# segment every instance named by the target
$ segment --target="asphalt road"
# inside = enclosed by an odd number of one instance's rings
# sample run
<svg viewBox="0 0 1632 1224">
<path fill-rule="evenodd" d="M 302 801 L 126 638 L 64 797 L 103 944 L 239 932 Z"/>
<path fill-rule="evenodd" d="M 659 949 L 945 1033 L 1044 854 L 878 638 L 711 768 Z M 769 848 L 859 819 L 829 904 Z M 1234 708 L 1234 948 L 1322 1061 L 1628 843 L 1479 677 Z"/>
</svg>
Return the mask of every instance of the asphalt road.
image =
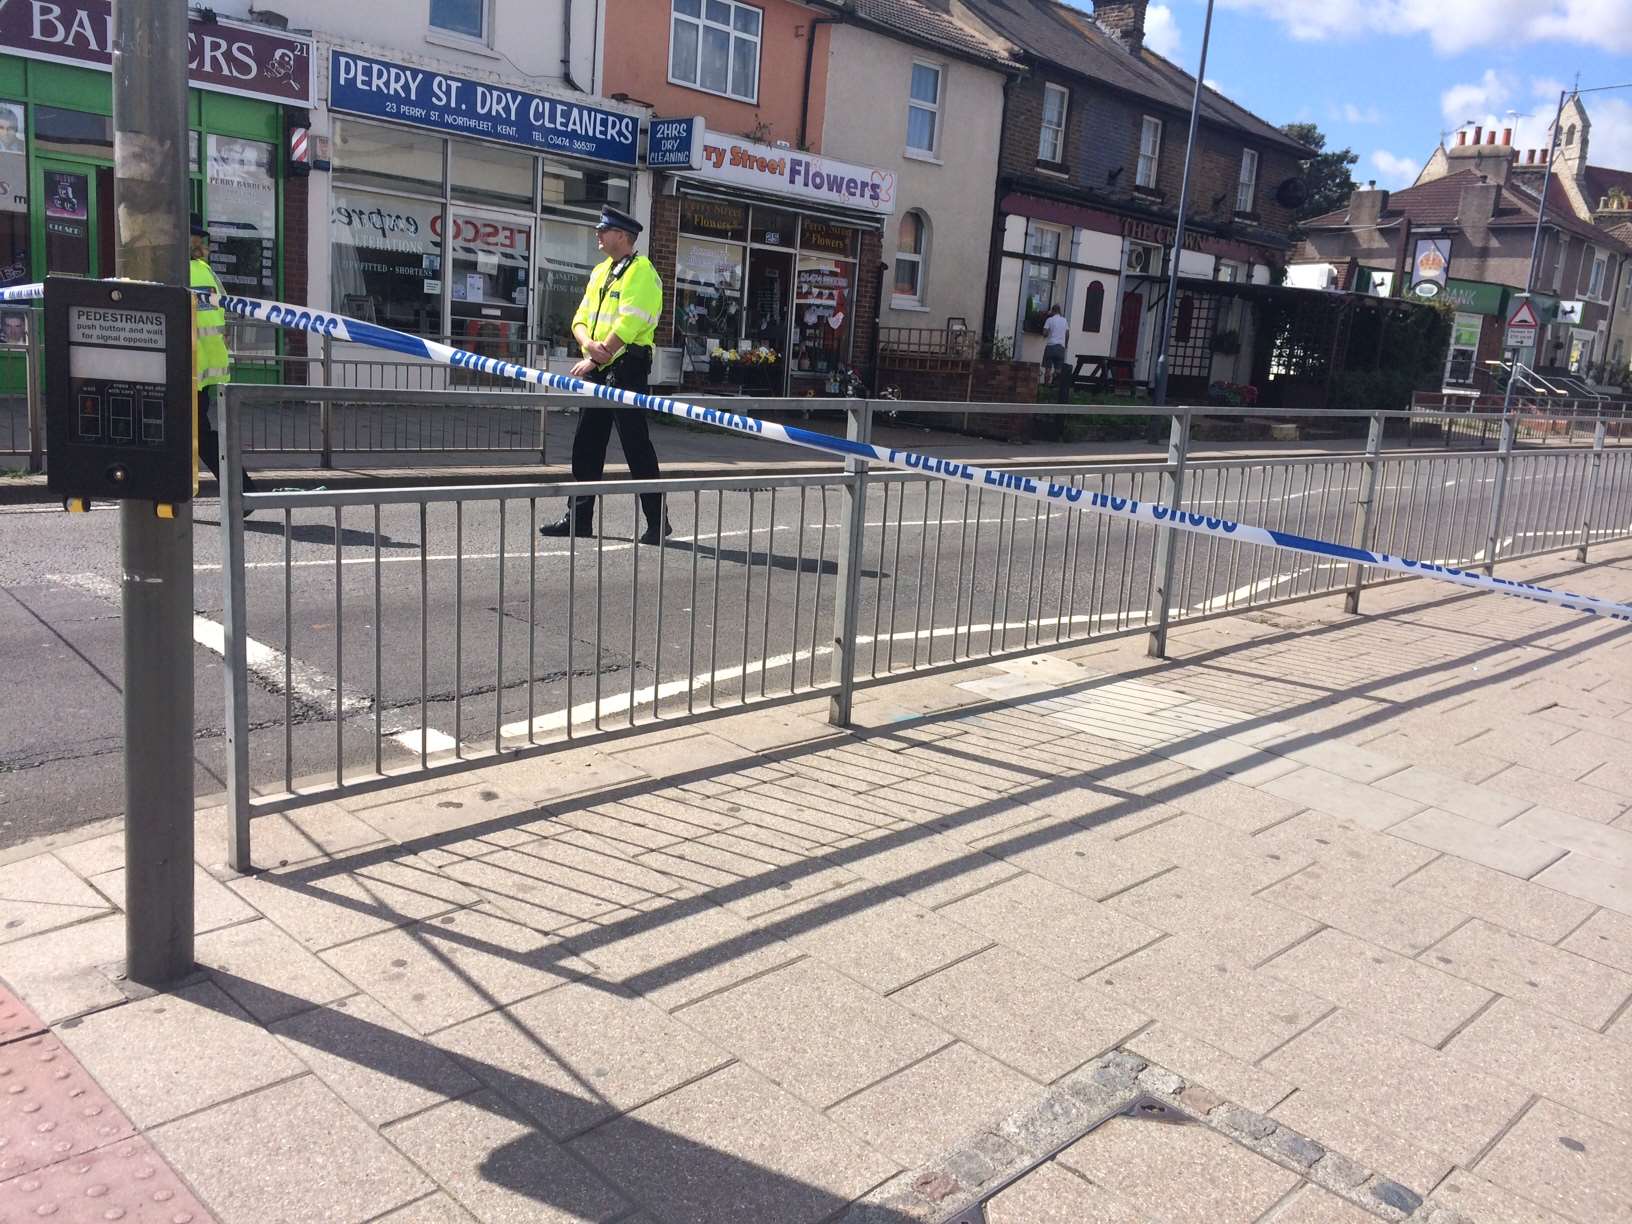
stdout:
<svg viewBox="0 0 1632 1224">
<path fill-rule="evenodd" d="M 408 767 L 421 752 L 557 733 L 570 706 L 580 731 L 592 727 L 598 685 L 603 725 L 617 725 L 656 696 L 669 711 L 782 691 L 829 676 L 844 490 L 831 486 L 712 493 L 671 499 L 675 535 L 663 549 L 634 544 L 634 498 L 613 500 L 596 539 L 539 540 L 533 526 L 559 514 L 562 505 L 482 499 L 428 507 L 405 505 L 345 510 L 336 551 L 334 510 L 291 512 L 286 546 L 283 511 L 263 509 L 246 526 L 252 777 L 261 788 L 335 772 Z M 856 641 L 860 675 L 1142 624 L 1150 588 L 1154 530 L 925 480 L 875 483 L 870 491 Z M 44 506 L 0 509 L 0 847 L 119 813 L 122 809 L 118 516 L 109 508 L 71 517 Z M 1185 502 L 1193 510 L 1331 540 L 1351 539 L 1359 465 L 1244 463 L 1196 472 Z M 1487 457 L 1465 456 L 1384 469 L 1377 545 L 1395 554 L 1469 560 L 1484 545 L 1492 469 Z M 1341 585 L 1347 569 L 1287 553 L 1180 536 L 1175 603 L 1196 614 Z M 215 502 L 195 503 L 195 791 L 204 796 L 224 789 L 220 536 Z M 1509 494 L 1511 532 L 1546 522 L 1564 533 L 1578 523 L 1579 498 L 1554 470 L 1516 466 Z M 1157 474 L 1128 471 L 1087 486 L 1147 500 L 1158 494 Z M 1632 482 L 1620 465 L 1608 471 L 1615 489 Z"/>
</svg>

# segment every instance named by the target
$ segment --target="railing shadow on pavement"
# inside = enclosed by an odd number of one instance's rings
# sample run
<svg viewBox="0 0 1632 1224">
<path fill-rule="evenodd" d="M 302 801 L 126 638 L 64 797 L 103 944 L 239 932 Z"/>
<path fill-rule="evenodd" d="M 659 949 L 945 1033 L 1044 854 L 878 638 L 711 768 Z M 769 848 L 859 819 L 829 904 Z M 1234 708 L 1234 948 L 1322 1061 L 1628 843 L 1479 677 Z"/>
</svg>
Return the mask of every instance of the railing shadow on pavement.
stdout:
<svg viewBox="0 0 1632 1224">
<path fill-rule="evenodd" d="M 1487 643 L 1471 653 L 1344 688 L 1317 690 L 1308 700 L 1216 731 L 1196 733 L 1156 750 L 1116 744 L 1121 757 L 1064 778 L 1016 759 L 970 758 L 1037 778 L 1033 785 L 948 813 L 925 812 L 925 821 L 857 844 L 823 850 L 802 860 L 685 897 L 664 900 L 660 907 L 559 938 L 535 958 L 539 969 L 558 967 L 577 956 L 593 961 L 595 950 L 836 867 L 841 868 L 957 830 L 1006 810 L 1087 789 L 1115 801 L 1083 816 L 1046 821 L 1046 811 L 1011 836 L 999 834 L 949 861 L 892 877 L 886 884 L 869 881 L 838 899 L 810 898 L 794 914 L 762 916 L 745 932 L 603 986 L 644 993 L 695 975 L 793 935 L 812 930 L 990 863 L 1119 820 L 1149 805 L 1171 802 L 1221 779 L 1213 774 L 1131 790 L 1117 788 L 1116 778 L 1223 735 L 1241 735 L 1347 699 L 1367 698 L 1370 689 L 1396 686 L 1526 647 L 1537 649 L 1552 636 L 1582 631 L 1584 622 L 1573 620 L 1517 638 L 1494 638 L 1477 626 L 1448 626 L 1442 631 L 1472 636 Z M 261 875 L 262 881 L 412 930 L 409 916 L 323 889 L 320 882 L 496 831 L 644 795 L 653 785 L 644 780 L 562 800 L 546 800 L 521 813 Z M 1499 674 L 1476 676 L 1432 693 L 1403 700 L 1386 699 L 1387 706 L 1335 725 L 1295 735 L 1276 745 L 1281 754 L 1477 691 L 1498 679 L 1507 681 L 1603 642 L 1625 636 L 1625 627 L 1605 624 L 1589 638 L 1518 663 Z M 903 727 L 924 728 L 981 714 L 1024 709 L 1029 697 L 983 702 L 840 738 L 886 742 L 901 735 Z M 1239 651 L 1353 628 L 1346 621 L 1213 649 L 1186 658 L 1184 665 L 1190 672 Z M 1125 676 L 1090 679 L 1041 694 L 1047 699 L 1090 693 L 1109 684 L 1164 672 L 1173 666 L 1159 661 Z M 494 957 L 515 960 L 514 951 L 438 926 L 437 937 Z M 1470 593 L 1372 615 L 1371 623 L 1390 621 L 1430 607 L 1454 608 L 1481 597 Z M 832 737 L 772 753 L 745 753 L 745 761 L 785 761 L 832 747 Z M 743 766 L 739 760 L 692 770 L 664 780 L 669 787 L 716 778 Z M 1243 753 L 1260 752 L 1242 743 Z"/>
<path fill-rule="evenodd" d="M 281 521 L 276 522 L 246 518 L 243 525 L 245 531 L 254 534 L 275 536 L 280 539 L 286 537 L 297 543 L 328 546 L 338 544 L 344 547 L 372 547 L 377 543 L 381 549 L 410 550 L 418 547 L 417 543 L 395 539 L 385 534 L 345 527 L 340 528 L 337 541 L 335 527 L 316 523 L 290 523 L 287 530 Z M 195 525 L 219 526 L 219 521 L 195 516 Z"/>
<path fill-rule="evenodd" d="M 592 1183 L 605 1181 L 636 1210 L 652 1211 L 652 1218 L 708 1219 L 715 1224 L 754 1224 L 783 1219 L 825 1223 L 836 1218 L 855 1201 L 633 1117 L 600 1096 L 592 1080 L 522 1026 L 516 1027 L 535 1047 L 540 1060 L 555 1064 L 585 1093 L 584 1098 L 461 1051 L 451 1056 L 491 1090 L 457 1098 L 464 1103 L 529 1131 L 490 1151 L 477 1169 L 485 1182 L 576 1219 L 606 1219 L 616 1212 Z M 445 1096 L 445 1082 L 428 1068 L 451 1055 L 433 1043 L 331 1006 L 322 1005 L 220 968 L 206 971 L 229 997 L 248 991 L 286 1018 L 322 1011 L 322 1023 L 301 1026 L 299 1042 L 330 1056 L 419 1088 L 435 1097 Z M 619 1128 L 618 1145 L 660 1158 L 663 1166 L 634 1169 L 638 1181 L 665 1206 L 631 1197 L 627 1183 L 570 1148 L 570 1141 L 610 1121 Z M 869 1224 L 914 1224 L 911 1217 L 880 1205 L 868 1215 Z M 561 1159 L 581 1164 L 581 1177 L 559 1177 Z M 204 1007 L 220 1007 L 207 991 L 193 996 Z M 532 1104 L 530 1109 L 515 1100 L 518 1087 Z M 236 1020 L 242 1013 L 222 1010 Z"/>
</svg>

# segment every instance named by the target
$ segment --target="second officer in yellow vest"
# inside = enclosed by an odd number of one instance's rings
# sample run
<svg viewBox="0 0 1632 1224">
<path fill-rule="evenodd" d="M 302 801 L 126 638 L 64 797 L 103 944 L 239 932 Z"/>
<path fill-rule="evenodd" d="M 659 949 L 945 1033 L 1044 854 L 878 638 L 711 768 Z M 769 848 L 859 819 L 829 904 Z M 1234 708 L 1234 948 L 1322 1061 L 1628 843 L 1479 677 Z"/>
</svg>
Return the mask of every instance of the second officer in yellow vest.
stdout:
<svg viewBox="0 0 1632 1224">
<path fill-rule="evenodd" d="M 662 283 L 651 261 L 634 250 L 643 226 L 626 212 L 604 206 L 597 230 L 598 245 L 607 258 L 595 267 L 572 323 L 583 357 L 573 368 L 572 375 L 597 383 L 640 393 L 648 391 L 656 329 L 662 306 Z M 597 481 L 603 477 L 606 450 L 614 424 L 632 477 L 653 480 L 660 474 L 644 411 L 586 401 L 574 439 L 571 469 L 576 480 Z M 539 529 L 545 536 L 588 535 L 593 532 L 594 497 L 570 497 L 566 516 Z M 640 542 L 654 545 L 671 533 L 660 493 L 640 496 L 646 526 Z"/>
<path fill-rule="evenodd" d="M 197 433 L 199 456 L 219 482 L 219 438 L 209 419 L 209 411 L 212 388 L 230 382 L 230 354 L 225 340 L 226 322 L 225 311 L 219 307 L 201 305 L 196 309 L 194 339 L 197 412 Z M 189 281 L 192 289 L 208 289 L 220 294 L 222 287 L 209 262 L 209 232 L 198 214 L 192 214 L 190 221 L 190 252 Z M 255 484 L 246 474 L 244 478 L 244 491 L 254 491 Z"/>
</svg>

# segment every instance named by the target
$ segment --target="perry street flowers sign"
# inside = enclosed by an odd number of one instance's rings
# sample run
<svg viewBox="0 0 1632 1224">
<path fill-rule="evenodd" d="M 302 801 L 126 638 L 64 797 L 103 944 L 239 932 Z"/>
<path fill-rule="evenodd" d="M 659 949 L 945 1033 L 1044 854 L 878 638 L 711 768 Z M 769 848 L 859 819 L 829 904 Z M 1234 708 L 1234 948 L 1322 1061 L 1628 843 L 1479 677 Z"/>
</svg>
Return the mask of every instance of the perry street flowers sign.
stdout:
<svg viewBox="0 0 1632 1224">
<path fill-rule="evenodd" d="M 695 177 L 795 197 L 804 201 L 888 215 L 895 211 L 896 179 L 893 172 L 849 164 L 815 154 L 757 143 L 709 130 L 704 134 L 702 168 Z"/>
</svg>

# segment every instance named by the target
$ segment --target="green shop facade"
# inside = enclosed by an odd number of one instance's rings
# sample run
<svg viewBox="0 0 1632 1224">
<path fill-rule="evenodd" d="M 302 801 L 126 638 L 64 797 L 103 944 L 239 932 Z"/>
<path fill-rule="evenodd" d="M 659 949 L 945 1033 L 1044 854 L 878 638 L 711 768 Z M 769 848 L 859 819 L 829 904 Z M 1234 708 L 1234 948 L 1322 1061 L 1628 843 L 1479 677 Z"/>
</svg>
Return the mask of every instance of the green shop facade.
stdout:
<svg viewBox="0 0 1632 1224">
<path fill-rule="evenodd" d="M 0 285 L 26 284 L 50 274 L 114 276 L 113 136 L 110 61 L 111 5 L 105 0 L 16 0 L 0 7 Z M 211 262 L 228 292 L 297 301 L 305 298 L 305 181 L 288 172 L 291 131 L 304 128 L 311 95 L 311 40 L 275 28 L 202 17 L 195 13 L 189 27 L 189 210 L 205 217 L 211 229 Z M 276 381 L 284 338 L 273 328 L 243 323 L 232 328 L 235 381 Z M 27 307 L 0 308 L 0 392 L 17 392 L 24 384 L 26 338 L 35 316 Z"/>
</svg>

